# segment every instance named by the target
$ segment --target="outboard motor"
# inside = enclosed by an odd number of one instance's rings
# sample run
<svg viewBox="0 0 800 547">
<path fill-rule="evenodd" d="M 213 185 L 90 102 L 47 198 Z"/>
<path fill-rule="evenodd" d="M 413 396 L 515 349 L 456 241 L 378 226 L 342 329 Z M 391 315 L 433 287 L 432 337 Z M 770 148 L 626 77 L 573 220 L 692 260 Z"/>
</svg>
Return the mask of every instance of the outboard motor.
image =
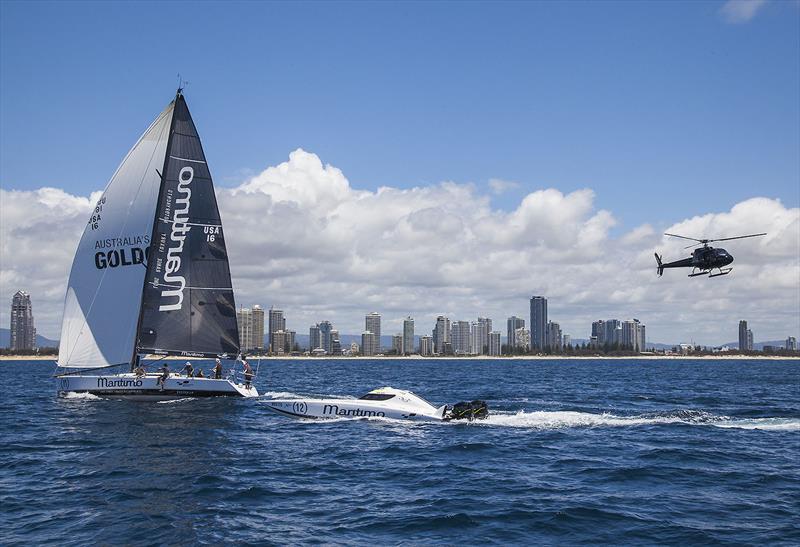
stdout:
<svg viewBox="0 0 800 547">
<path fill-rule="evenodd" d="M 486 419 L 489 415 L 487 402 L 480 400 L 476 400 L 469 402 L 461 402 L 457 403 L 447 410 L 445 414 L 445 420 L 463 420 L 472 421 L 476 419 Z"/>
</svg>

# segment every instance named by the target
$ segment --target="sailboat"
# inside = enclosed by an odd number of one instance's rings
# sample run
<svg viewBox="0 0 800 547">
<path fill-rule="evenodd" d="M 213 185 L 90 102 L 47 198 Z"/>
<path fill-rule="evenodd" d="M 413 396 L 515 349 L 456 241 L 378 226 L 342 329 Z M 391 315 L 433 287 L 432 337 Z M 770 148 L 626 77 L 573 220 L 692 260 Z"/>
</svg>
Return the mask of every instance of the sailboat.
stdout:
<svg viewBox="0 0 800 547">
<path fill-rule="evenodd" d="M 125 157 L 95 205 L 75 254 L 66 293 L 58 360 L 55 376 L 58 394 L 85 393 L 102 396 L 153 399 L 207 396 L 258 397 L 258 392 L 249 380 L 240 381 L 234 370 L 240 354 L 239 331 L 224 234 L 211 176 L 198 134 L 181 89 L 159 115 Z M 188 375 L 145 372 L 140 365 L 145 355 L 235 360 L 226 378 L 200 378 Z"/>
</svg>

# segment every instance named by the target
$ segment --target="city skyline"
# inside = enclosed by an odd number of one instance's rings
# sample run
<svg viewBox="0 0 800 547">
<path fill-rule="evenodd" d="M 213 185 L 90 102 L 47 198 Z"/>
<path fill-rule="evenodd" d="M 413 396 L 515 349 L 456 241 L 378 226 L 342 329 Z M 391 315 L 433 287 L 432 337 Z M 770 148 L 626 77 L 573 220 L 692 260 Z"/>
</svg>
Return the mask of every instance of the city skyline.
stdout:
<svg viewBox="0 0 800 547">
<path fill-rule="evenodd" d="M 640 317 L 655 340 L 719 344 L 731 341 L 730 321 L 746 316 L 765 340 L 800 335 L 800 125 L 797 2 L 764 2 L 739 21 L 707 3 L 583 3 L 577 20 L 563 3 L 466 4 L 453 11 L 445 4 L 199 4 L 191 11 L 174 4 L 47 4 L 5 2 L 0 20 L 0 138 L 0 299 L 9 299 L 20 286 L 36 296 L 37 331 L 57 339 L 72 255 L 98 195 L 131 145 L 174 95 L 178 71 L 192 83 L 184 91 L 197 117 L 207 159 L 213 169 L 237 306 L 270 301 L 290 311 L 299 333 L 321 317 L 335 318 L 342 332 L 360 333 L 364 310 L 381 309 L 385 332 L 398 333 L 408 313 L 426 325 L 440 313 L 455 318 L 529 316 L 524 299 L 543 293 L 558 305 L 549 311 L 564 332 L 578 336 L 590 322 L 604 317 Z M 689 279 L 679 270 L 657 277 L 653 252 L 669 260 L 689 256 L 678 241 L 663 237 L 664 232 L 708 238 L 740 235 L 745 228 L 768 236 L 725 243 L 735 260 L 726 279 Z M 153 37 L 171 33 L 165 13 L 179 13 L 184 22 L 224 40 L 197 40 L 198 54 L 176 63 Z M 98 32 L 110 25 L 117 29 L 124 63 L 110 63 Z M 211 22 L 233 16 L 253 32 Z M 259 22 L 276 18 L 286 22 L 265 35 Z M 109 93 L 96 93 L 110 82 L 122 82 Z M 391 19 L 393 31 L 372 36 Z M 9 324 L 9 310 L 2 308 L 0 323 Z"/>
<path fill-rule="evenodd" d="M 404 318 L 402 332 L 385 336 L 373 333 L 381 331 L 382 315 L 374 311 L 365 315 L 365 329 L 359 343 L 354 341 L 347 347 L 340 341 L 340 337 L 355 335 L 339 332 L 329 320 L 323 320 L 309 326 L 308 344 L 299 344 L 296 331 L 288 328 L 283 310 L 270 306 L 268 320 L 265 324 L 263 307 L 259 303 L 247 308 L 241 305 L 236 314 L 242 352 L 284 354 L 300 350 L 338 355 L 343 350 L 345 354 L 378 355 L 388 351 L 393 354 L 452 355 L 496 355 L 521 352 L 558 352 L 573 345 L 606 350 L 618 348 L 640 352 L 650 350 L 654 345 L 689 347 L 725 348 L 729 344 L 745 351 L 756 351 L 754 335 L 746 319 L 738 322 L 738 345 L 733 341 L 715 345 L 680 342 L 647 342 L 646 327 L 639 319 L 622 320 L 616 319 L 598 320 L 591 322 L 589 338 L 575 336 L 562 331 L 559 323 L 547 319 L 544 335 L 545 347 L 539 348 L 533 347 L 530 330 L 525 328 L 525 320 L 514 316 L 506 318 L 507 334 L 492 329 L 493 318 L 478 317 L 476 321 L 453 319 L 441 315 L 437 317 L 430 335 L 414 335 L 415 321 L 411 315 Z M 37 347 L 37 333 L 34 325 L 31 296 L 23 289 L 15 293 L 11 303 L 11 323 L 9 331 L 9 349 L 31 350 Z M 784 340 L 758 340 L 765 350 L 783 349 L 797 351 L 796 336 L 790 335 Z M 543 296 L 533 296 L 528 300 L 533 315 L 535 306 L 541 319 L 546 318 L 547 298 Z M 389 338 L 391 343 L 383 345 L 384 338 Z M 443 340 L 436 346 L 436 339 Z"/>
</svg>

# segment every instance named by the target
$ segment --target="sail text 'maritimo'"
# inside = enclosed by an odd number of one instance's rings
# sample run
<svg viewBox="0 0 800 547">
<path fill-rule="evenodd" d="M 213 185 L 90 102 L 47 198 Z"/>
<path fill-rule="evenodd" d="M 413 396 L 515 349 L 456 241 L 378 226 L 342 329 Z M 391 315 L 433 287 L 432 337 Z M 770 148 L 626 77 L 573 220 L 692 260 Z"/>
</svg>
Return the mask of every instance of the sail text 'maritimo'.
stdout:
<svg viewBox="0 0 800 547">
<path fill-rule="evenodd" d="M 192 195 L 190 185 L 194 177 L 194 170 L 189 166 L 180 169 L 177 191 L 183 195 L 175 200 L 176 205 L 173 211 L 172 225 L 170 239 L 176 246 L 169 246 L 164 272 L 164 281 L 171 286 L 162 290 L 162 299 L 176 298 L 176 302 L 169 304 L 163 304 L 159 305 L 159 311 L 169 311 L 181 309 L 184 298 L 183 294 L 186 283 L 184 276 L 176 274 L 181 270 L 181 256 L 184 246 L 184 241 L 191 228 L 188 224 L 190 204 Z M 175 288 L 174 283 L 180 285 Z"/>
</svg>

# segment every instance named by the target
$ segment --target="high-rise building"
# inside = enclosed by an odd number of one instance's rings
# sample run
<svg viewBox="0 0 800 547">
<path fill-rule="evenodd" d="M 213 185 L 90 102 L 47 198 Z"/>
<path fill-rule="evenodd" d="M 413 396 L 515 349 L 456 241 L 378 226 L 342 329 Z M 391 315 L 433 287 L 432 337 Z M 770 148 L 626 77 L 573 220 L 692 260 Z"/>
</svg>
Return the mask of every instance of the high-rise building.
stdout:
<svg viewBox="0 0 800 547">
<path fill-rule="evenodd" d="M 516 337 L 516 333 L 518 329 L 525 327 L 525 320 L 516 316 L 512 316 L 507 319 L 507 347 L 512 348 L 517 347 Z"/>
<path fill-rule="evenodd" d="M 794 336 L 790 336 L 786 339 L 785 344 L 785 349 L 789 351 L 797 351 L 797 342 L 795 337 Z"/>
<path fill-rule="evenodd" d="M 470 352 L 474 355 L 480 355 L 484 354 L 484 348 L 488 348 L 488 333 L 486 330 L 486 324 L 480 321 L 480 320 L 471 324 L 471 335 Z M 486 341 L 487 345 L 484 345 L 484 341 Z"/>
<path fill-rule="evenodd" d="M 292 330 L 285 330 L 285 336 L 286 352 L 291 352 L 295 350 L 296 342 L 296 332 Z"/>
<path fill-rule="evenodd" d="M 562 337 L 563 346 L 566 348 L 570 346 L 571 346 L 571 336 L 568 334 L 563 334 Z"/>
<path fill-rule="evenodd" d="M 590 338 L 594 338 L 597 345 L 602 346 L 604 342 L 604 332 L 605 334 L 604 322 L 603 320 L 593 321 L 592 326 L 591 334 Z"/>
<path fill-rule="evenodd" d="M 546 334 L 548 321 L 547 300 L 544 296 L 533 296 L 530 300 L 530 322 L 531 344 L 532 350 L 541 351 L 547 346 L 547 338 Z"/>
<path fill-rule="evenodd" d="M 470 338 L 470 323 L 467 321 L 453 321 L 451 331 L 452 350 L 455 355 L 465 355 L 469 354 L 471 350 Z"/>
<path fill-rule="evenodd" d="M 319 324 L 315 324 L 309 328 L 309 352 L 322 347 L 321 342 L 321 337 Z"/>
<path fill-rule="evenodd" d="M 240 347 L 243 352 L 258 351 L 262 350 L 264 346 L 264 318 L 263 309 L 257 305 L 252 308 L 240 308 L 237 312 L 237 321 L 239 329 L 240 343 Z"/>
<path fill-rule="evenodd" d="M 488 355 L 495 356 L 501 355 L 502 350 L 501 341 L 501 333 L 498 331 L 493 331 L 488 334 Z"/>
<path fill-rule="evenodd" d="M 639 352 L 645 351 L 646 345 L 645 325 L 642 324 L 638 319 L 634 318 L 634 319 L 622 322 L 622 336 L 620 344 L 624 348 Z"/>
<path fill-rule="evenodd" d="M 403 336 L 402 332 L 392 336 L 392 350 L 398 355 L 403 355 Z"/>
<path fill-rule="evenodd" d="M 754 349 L 754 342 L 753 333 L 751 329 L 747 329 L 747 347 L 749 351 L 753 351 Z"/>
<path fill-rule="evenodd" d="M 36 345 L 36 333 L 30 295 L 26 292 L 21 290 L 16 292 L 12 298 L 10 321 L 10 350 L 33 350 Z"/>
<path fill-rule="evenodd" d="M 332 342 L 331 333 L 333 329 L 332 324 L 327 320 L 319 323 L 318 325 L 320 333 L 320 346 L 326 353 L 331 354 L 332 352 Z"/>
<path fill-rule="evenodd" d="M 434 346 L 434 353 L 439 354 L 445 354 L 445 344 L 450 343 L 451 339 L 451 330 L 449 318 L 442 316 L 438 316 L 432 334 L 432 338 Z"/>
<path fill-rule="evenodd" d="M 273 340 L 273 333 L 279 331 L 285 331 L 285 323 L 284 312 L 273 307 L 271 307 L 269 311 L 268 324 L 268 329 L 269 333 L 268 340 L 269 350 L 273 352 L 277 352 L 276 346 Z"/>
<path fill-rule="evenodd" d="M 605 321 L 606 336 L 606 340 L 611 344 L 621 345 L 622 341 L 622 322 L 618 320 L 614 319 L 609 320 Z"/>
<path fill-rule="evenodd" d="M 414 319 L 409 316 L 403 322 L 403 334 L 402 353 L 406 354 L 410 354 L 414 353 L 415 347 L 414 330 Z"/>
<path fill-rule="evenodd" d="M 634 351 L 643 351 L 645 342 L 644 326 L 636 319 L 632 320 L 636 324 L 625 326 L 626 322 L 622 322 L 616 319 L 610 319 L 606 320 L 599 320 L 592 323 L 591 339 L 590 347 L 601 348 L 606 347 L 610 348 L 615 346 L 622 347 L 634 348 Z"/>
<path fill-rule="evenodd" d="M 425 356 L 432 356 L 434 353 L 434 349 L 433 338 L 430 336 L 424 335 L 420 337 L 420 355 Z"/>
<path fill-rule="evenodd" d="M 252 324 L 250 310 L 249 308 L 240 307 L 237 311 L 237 322 L 239 333 L 239 343 L 241 351 L 245 352 L 249 350 L 249 342 L 251 338 L 251 330 Z"/>
<path fill-rule="evenodd" d="M 265 324 L 264 317 L 264 309 L 259 305 L 257 304 L 252 307 L 251 314 L 252 327 L 251 338 L 251 343 L 254 348 L 261 350 L 264 348 L 264 328 Z"/>
<path fill-rule="evenodd" d="M 530 331 L 526 328 L 522 327 L 515 330 L 515 341 L 516 345 L 515 347 L 526 351 L 530 350 Z"/>
<path fill-rule="evenodd" d="M 330 349 L 329 354 L 334 355 L 341 355 L 342 353 L 339 331 L 331 328 L 329 336 L 330 340 Z"/>
<path fill-rule="evenodd" d="M 555 322 L 549 321 L 547 325 L 546 346 L 552 350 L 560 350 L 562 346 L 561 331 L 560 324 Z"/>
<path fill-rule="evenodd" d="M 480 345 L 479 349 L 478 354 L 485 354 L 488 350 L 488 337 L 490 332 L 492 332 L 492 318 L 486 318 L 478 317 L 477 324 L 482 327 L 480 330 L 481 339 L 477 345 L 474 341 L 473 343 L 476 347 Z"/>
<path fill-rule="evenodd" d="M 373 312 L 365 316 L 365 331 L 369 331 L 376 335 L 378 344 L 376 352 L 379 353 L 381 346 L 381 316 L 378 312 Z"/>
<path fill-rule="evenodd" d="M 634 351 L 640 351 L 640 337 L 639 328 L 640 322 L 636 319 L 631 320 L 627 320 L 622 323 L 621 338 L 620 344 L 623 349 Z"/>
<path fill-rule="evenodd" d="M 288 344 L 287 337 L 288 333 L 283 330 L 279 330 L 272 333 L 271 353 L 278 355 L 282 355 L 286 353 L 286 349 Z"/>
<path fill-rule="evenodd" d="M 748 340 L 748 326 L 746 320 L 740 320 L 739 325 L 739 337 L 738 343 L 740 351 L 748 351 L 752 349 L 749 345 Z"/>
<path fill-rule="evenodd" d="M 377 336 L 373 333 L 369 331 L 362 332 L 361 350 L 361 354 L 365 356 L 372 356 L 378 354 L 378 347 Z"/>
</svg>

